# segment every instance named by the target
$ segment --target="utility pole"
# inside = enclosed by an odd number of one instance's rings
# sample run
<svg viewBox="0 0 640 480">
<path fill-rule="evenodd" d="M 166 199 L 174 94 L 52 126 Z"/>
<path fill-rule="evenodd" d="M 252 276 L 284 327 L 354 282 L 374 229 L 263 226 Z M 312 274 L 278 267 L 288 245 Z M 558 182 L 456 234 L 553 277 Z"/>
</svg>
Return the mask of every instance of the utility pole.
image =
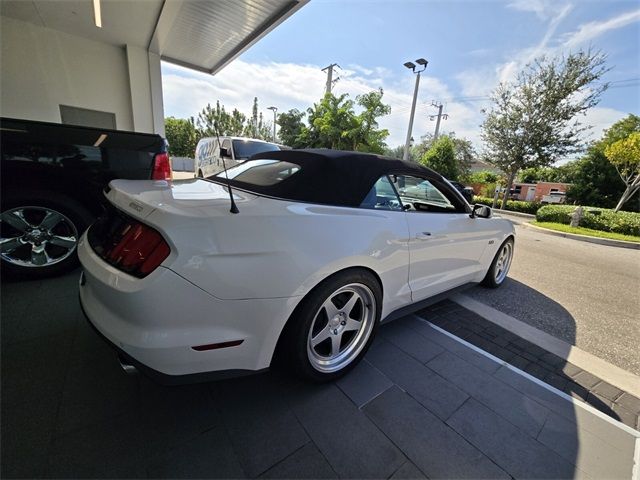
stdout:
<svg viewBox="0 0 640 480">
<path fill-rule="evenodd" d="M 327 73 L 327 77 L 325 90 L 325 94 L 330 93 L 331 93 L 332 87 L 339 79 L 339 77 L 337 77 L 334 81 L 333 78 L 333 71 L 334 67 L 342 68 L 336 63 L 333 63 L 328 66 L 322 69 L 322 71 L 326 71 Z"/>
<path fill-rule="evenodd" d="M 411 136 L 415 111 L 420 78 L 420 73 L 426 69 L 428 61 L 422 58 L 416 60 L 416 63 L 422 66 L 421 70 L 416 71 L 417 65 L 412 62 L 405 62 L 404 66 L 412 71 L 416 76 L 416 80 L 414 90 L 410 119 L 405 145 L 403 160 L 408 161 L 409 159 L 409 153 L 411 140 Z"/>
<path fill-rule="evenodd" d="M 273 142 L 276 143 L 276 114 L 278 110 L 278 108 L 274 106 L 272 106 L 268 107 L 268 109 L 273 111 L 274 118 L 273 123 Z"/>
<path fill-rule="evenodd" d="M 440 122 L 441 118 L 447 119 L 448 118 L 448 114 L 443 114 L 442 112 L 443 108 L 443 104 L 432 101 L 431 107 L 432 106 L 438 108 L 438 114 L 436 115 L 430 115 L 429 117 L 431 121 L 432 121 L 437 118 L 436 126 L 434 136 L 434 141 L 437 140 L 439 133 L 440 126 Z"/>
</svg>

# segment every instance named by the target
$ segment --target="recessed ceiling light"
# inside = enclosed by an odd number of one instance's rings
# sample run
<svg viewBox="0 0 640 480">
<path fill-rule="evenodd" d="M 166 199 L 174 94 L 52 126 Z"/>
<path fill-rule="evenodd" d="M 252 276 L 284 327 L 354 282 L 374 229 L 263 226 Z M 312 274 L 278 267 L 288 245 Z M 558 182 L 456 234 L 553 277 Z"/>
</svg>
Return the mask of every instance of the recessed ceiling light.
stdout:
<svg viewBox="0 0 640 480">
<path fill-rule="evenodd" d="M 94 14 L 95 24 L 98 28 L 102 28 L 101 11 L 101 7 L 100 0 L 93 0 Z"/>
</svg>

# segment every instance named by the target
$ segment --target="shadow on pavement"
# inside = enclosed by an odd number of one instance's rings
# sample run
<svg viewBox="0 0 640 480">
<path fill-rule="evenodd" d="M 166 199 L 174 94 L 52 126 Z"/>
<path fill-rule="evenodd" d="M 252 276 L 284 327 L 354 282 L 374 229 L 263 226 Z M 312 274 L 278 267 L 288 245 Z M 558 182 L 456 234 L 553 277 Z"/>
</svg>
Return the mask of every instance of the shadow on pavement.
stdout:
<svg viewBox="0 0 640 480">
<path fill-rule="evenodd" d="M 510 278 L 498 289 L 492 290 L 481 287 L 474 287 L 464 292 L 470 297 L 493 307 L 511 316 L 526 322 L 575 346 L 576 336 L 576 322 L 572 315 L 560 304 L 538 291 L 519 281 Z"/>
<path fill-rule="evenodd" d="M 338 383 L 319 385 L 303 384 L 278 369 L 265 374 L 215 383 L 168 387 L 160 386 L 141 376 L 125 376 L 118 366 L 113 351 L 86 325 L 77 301 L 77 273 L 39 282 L 2 283 L 2 477 L 108 478 L 206 478 L 344 478 L 505 477 L 539 477 L 570 478 L 581 476 L 576 466 L 582 442 L 570 402 L 558 409 L 558 398 L 521 376 L 475 352 L 418 320 L 402 319 L 384 326 L 365 361 Z M 445 313 L 448 320 L 471 326 L 475 318 L 459 310 Z M 571 329 L 565 312 L 565 331 Z M 560 313 L 560 305 L 547 305 Z M 551 300 L 538 298 L 540 306 Z"/>
</svg>

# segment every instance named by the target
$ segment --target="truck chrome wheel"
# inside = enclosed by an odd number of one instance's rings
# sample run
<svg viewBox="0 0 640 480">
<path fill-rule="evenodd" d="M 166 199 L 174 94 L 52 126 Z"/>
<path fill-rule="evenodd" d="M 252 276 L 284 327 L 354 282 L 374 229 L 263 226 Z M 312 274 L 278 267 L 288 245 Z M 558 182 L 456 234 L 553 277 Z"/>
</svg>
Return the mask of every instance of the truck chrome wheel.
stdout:
<svg viewBox="0 0 640 480">
<path fill-rule="evenodd" d="M 365 285 L 357 283 L 353 283 L 344 286 L 330 294 L 315 314 L 307 339 L 307 356 L 314 369 L 324 373 L 329 373 L 339 371 L 351 363 L 359 354 L 366 345 L 374 326 L 376 317 L 376 303 L 374 295 L 370 288 Z"/>
<path fill-rule="evenodd" d="M 501 284 L 507 276 L 510 266 L 512 260 L 513 252 L 513 244 L 510 242 L 506 242 L 502 247 L 497 259 L 495 266 L 495 280 L 496 284 Z"/>
<path fill-rule="evenodd" d="M 24 267 L 44 267 L 62 262 L 74 253 L 78 240 L 78 233 L 74 224 L 67 216 L 53 209 L 36 206 L 25 206 L 11 209 L 4 212 L 0 215 L 0 254 L 3 260 L 13 265 Z"/>
</svg>

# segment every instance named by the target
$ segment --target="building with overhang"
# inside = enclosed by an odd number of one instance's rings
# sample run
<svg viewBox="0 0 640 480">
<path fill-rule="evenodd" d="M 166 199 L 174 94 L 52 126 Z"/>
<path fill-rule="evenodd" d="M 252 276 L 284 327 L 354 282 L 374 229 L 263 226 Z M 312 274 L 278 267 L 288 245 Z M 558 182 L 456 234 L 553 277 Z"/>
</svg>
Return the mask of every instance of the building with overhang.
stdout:
<svg viewBox="0 0 640 480">
<path fill-rule="evenodd" d="M 6 117 L 164 134 L 164 119 L 161 68 L 161 60 L 213 75 L 308 2 L 308 0 L 2 0 L 0 4 L 1 32 L 0 83 L 0 115 Z"/>
</svg>

